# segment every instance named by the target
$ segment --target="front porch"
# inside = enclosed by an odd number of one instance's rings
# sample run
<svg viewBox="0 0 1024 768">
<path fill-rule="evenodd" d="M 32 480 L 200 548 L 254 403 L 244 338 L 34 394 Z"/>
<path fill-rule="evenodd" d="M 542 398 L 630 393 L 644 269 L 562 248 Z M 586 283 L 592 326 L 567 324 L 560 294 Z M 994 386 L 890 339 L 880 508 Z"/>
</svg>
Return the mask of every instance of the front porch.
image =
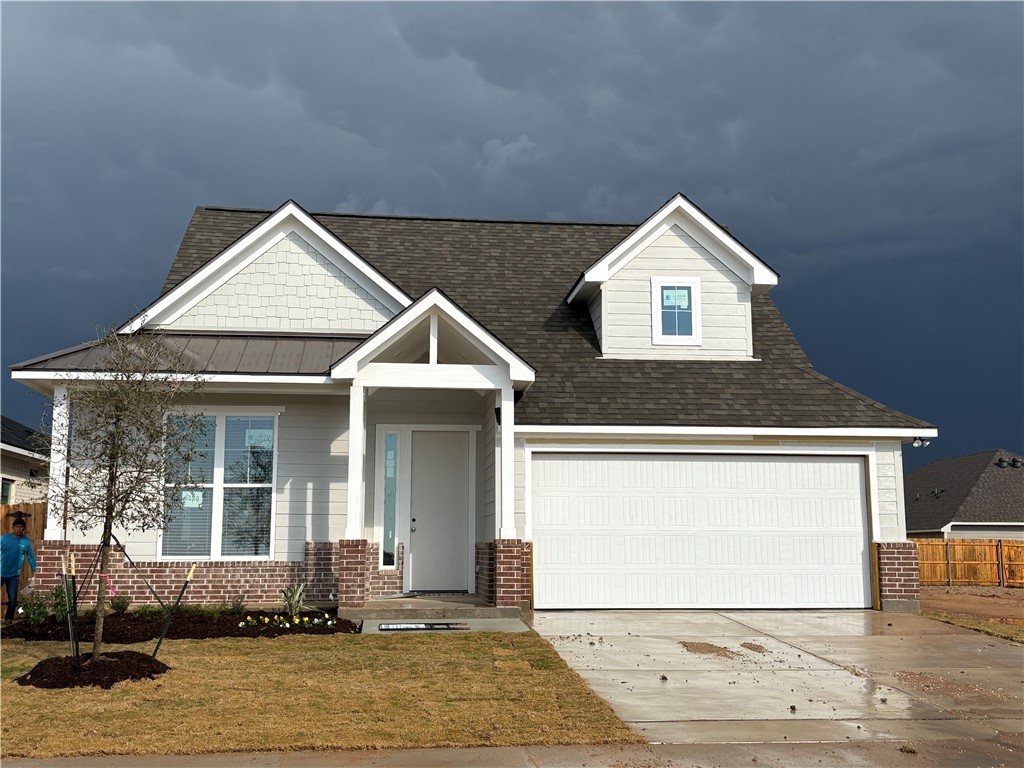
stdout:
<svg viewBox="0 0 1024 768">
<path fill-rule="evenodd" d="M 471 595 L 494 607 L 531 607 L 531 547 L 515 523 L 514 413 L 517 396 L 533 380 L 534 372 L 527 364 L 438 291 L 430 291 L 332 369 L 331 378 L 349 385 L 348 479 L 345 525 L 339 548 L 338 606 L 356 609 L 377 598 L 426 592 Z"/>
</svg>

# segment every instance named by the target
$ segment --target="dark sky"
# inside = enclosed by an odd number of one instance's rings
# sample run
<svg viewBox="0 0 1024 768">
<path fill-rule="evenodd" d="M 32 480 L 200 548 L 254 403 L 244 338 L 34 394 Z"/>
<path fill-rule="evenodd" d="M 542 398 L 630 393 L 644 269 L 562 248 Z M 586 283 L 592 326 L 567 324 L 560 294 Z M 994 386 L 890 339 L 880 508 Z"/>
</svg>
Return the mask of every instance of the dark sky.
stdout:
<svg viewBox="0 0 1024 768">
<path fill-rule="evenodd" d="M 291 197 L 309 210 L 506 218 L 640 221 L 680 190 L 720 221 L 782 275 L 773 295 L 819 370 L 876 399 L 939 425 L 941 437 L 926 449 L 905 451 L 906 465 L 1000 446 L 1024 453 L 1024 7 L 1020 3 L 568 4 L 2 4 L 2 361 L 5 366 L 95 337 L 95 326 L 118 324 L 155 298 L 195 205 L 274 207 Z M 39 424 L 41 400 L 4 374 L 2 413 L 31 425 Z"/>
</svg>

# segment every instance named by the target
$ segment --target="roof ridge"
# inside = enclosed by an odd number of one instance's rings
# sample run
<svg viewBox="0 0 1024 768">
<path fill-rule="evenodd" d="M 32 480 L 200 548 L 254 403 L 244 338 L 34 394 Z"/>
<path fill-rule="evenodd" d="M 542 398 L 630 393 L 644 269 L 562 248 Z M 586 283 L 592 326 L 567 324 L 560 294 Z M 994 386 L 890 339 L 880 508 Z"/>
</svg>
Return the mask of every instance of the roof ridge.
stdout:
<svg viewBox="0 0 1024 768">
<path fill-rule="evenodd" d="M 412 221 L 438 221 L 489 224 L 514 224 L 572 226 L 633 227 L 639 226 L 634 222 L 619 222 L 525 219 L 505 219 L 490 217 L 475 218 L 467 217 L 411 215 L 389 214 L 322 212 L 308 211 L 313 217 L 321 217 L 399 220 Z M 276 210 L 254 208 L 223 206 L 197 206 L 199 210 L 222 212 L 254 213 L 269 215 Z"/>
<path fill-rule="evenodd" d="M 922 429 L 927 428 L 934 428 L 934 425 L 919 420 L 909 415 L 890 407 L 832 379 L 809 366 L 796 365 L 796 368 L 813 377 L 828 384 L 839 391 L 843 392 L 880 411 L 888 416 L 895 416 L 914 422 L 918 422 Z"/>
</svg>

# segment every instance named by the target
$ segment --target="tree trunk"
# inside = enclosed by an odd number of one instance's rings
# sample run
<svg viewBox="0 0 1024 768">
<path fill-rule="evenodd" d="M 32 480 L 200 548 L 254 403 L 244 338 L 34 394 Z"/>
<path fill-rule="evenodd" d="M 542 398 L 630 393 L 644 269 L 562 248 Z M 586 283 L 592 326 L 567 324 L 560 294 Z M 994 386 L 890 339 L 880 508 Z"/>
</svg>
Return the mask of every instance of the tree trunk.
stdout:
<svg viewBox="0 0 1024 768">
<path fill-rule="evenodd" d="M 103 641 L 104 622 L 107 600 L 107 580 L 104 575 L 109 573 L 108 569 L 110 561 L 110 547 L 113 517 L 112 509 L 108 507 L 101 540 L 101 556 L 99 568 L 96 615 L 94 629 L 94 639 L 92 655 L 92 660 L 100 659 Z"/>
</svg>

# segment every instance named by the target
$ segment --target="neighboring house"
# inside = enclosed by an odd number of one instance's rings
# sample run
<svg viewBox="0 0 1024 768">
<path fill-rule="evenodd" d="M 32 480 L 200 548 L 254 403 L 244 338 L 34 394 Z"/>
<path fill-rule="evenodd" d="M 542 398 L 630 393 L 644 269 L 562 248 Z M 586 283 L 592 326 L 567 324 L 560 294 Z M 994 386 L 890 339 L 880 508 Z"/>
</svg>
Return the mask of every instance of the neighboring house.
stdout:
<svg viewBox="0 0 1024 768">
<path fill-rule="evenodd" d="M 968 538 L 1024 540 L 1024 456 L 1005 450 L 997 449 L 969 455 L 936 460 L 907 475 L 904 483 L 908 534 L 918 538 Z"/>
<path fill-rule="evenodd" d="M 208 376 L 202 407 L 215 442 L 211 481 L 202 494 L 188 494 L 166 530 L 131 537 L 127 553 L 166 590 L 176 589 L 188 561 L 201 561 L 193 598 L 219 600 L 237 593 L 273 601 L 292 580 L 308 581 L 310 598 L 358 606 L 371 597 L 414 591 L 475 593 L 493 604 L 549 608 L 678 608 L 869 607 L 913 606 L 917 596 L 916 545 L 907 541 L 903 507 L 901 443 L 938 434 L 934 427 L 850 390 L 814 371 L 768 294 L 779 278 L 771 267 L 680 194 L 639 225 L 464 220 L 308 213 L 290 200 L 275 211 L 197 208 L 158 299 L 119 330 L 125 334 L 163 330 Z M 62 380 L 102 372 L 104 362 L 90 344 L 14 366 L 14 379 L 58 398 L 57 424 L 67 406 Z M 256 540 L 238 531 L 242 503 L 269 514 L 270 524 Z M 239 460 L 265 468 L 256 474 L 235 472 Z M 94 549 L 94 535 L 77 539 L 84 554 Z M 131 594 L 148 599 L 136 579 Z M 52 520 L 47 539 L 60 536 Z"/>
<path fill-rule="evenodd" d="M 46 472 L 48 461 L 45 436 L 34 430 L 10 418 L 0 416 L 0 475 L 2 475 L 2 493 L 0 493 L 0 504 L 12 504 L 45 501 L 47 497 Z"/>
</svg>

